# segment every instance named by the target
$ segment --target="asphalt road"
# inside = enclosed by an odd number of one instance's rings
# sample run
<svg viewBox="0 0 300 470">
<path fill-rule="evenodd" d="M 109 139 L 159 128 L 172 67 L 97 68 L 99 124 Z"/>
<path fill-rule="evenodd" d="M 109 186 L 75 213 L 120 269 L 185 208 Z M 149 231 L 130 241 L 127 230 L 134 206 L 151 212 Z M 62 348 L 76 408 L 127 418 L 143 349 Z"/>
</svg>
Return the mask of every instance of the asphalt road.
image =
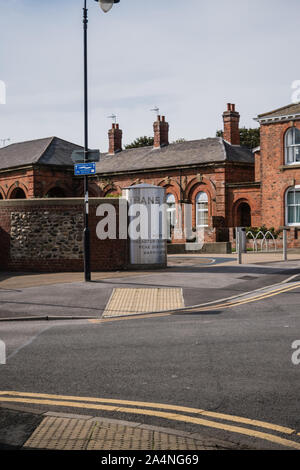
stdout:
<svg viewBox="0 0 300 470">
<path fill-rule="evenodd" d="M 103 323 L 92 323 L 86 320 L 53 322 L 9 322 L 0 324 L 0 338 L 6 342 L 8 356 L 7 365 L 1 365 L 0 390 L 10 390 L 61 395 L 128 400 L 185 406 L 259 420 L 290 427 L 300 432 L 299 396 L 300 378 L 300 365 L 292 365 L 292 342 L 300 339 L 300 288 L 267 299 L 226 309 L 218 308 L 214 310 L 143 319 L 139 318 Z M 219 429 L 150 416 L 138 415 L 138 421 L 156 425 L 191 431 L 257 448 L 269 449 L 283 448 L 277 444 Z M 29 405 L 38 408 L 98 415 L 127 420 L 137 421 L 136 414 L 40 405 Z M 292 438 L 300 443 L 300 435 Z"/>
</svg>

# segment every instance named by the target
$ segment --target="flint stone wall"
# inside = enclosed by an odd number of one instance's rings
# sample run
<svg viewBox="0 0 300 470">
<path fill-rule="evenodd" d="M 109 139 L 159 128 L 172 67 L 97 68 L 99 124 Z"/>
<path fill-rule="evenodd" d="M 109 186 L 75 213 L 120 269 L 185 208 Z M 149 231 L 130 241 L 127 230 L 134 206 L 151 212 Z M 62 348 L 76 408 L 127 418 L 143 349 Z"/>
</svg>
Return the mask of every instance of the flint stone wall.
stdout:
<svg viewBox="0 0 300 470">
<path fill-rule="evenodd" d="M 11 259 L 24 258 L 69 259 L 81 259 L 83 255 L 83 246 L 82 242 L 84 225 L 83 214 L 74 214 L 70 211 L 66 211 L 59 214 L 46 211 L 41 211 L 27 212 L 22 211 L 11 213 Z"/>
<path fill-rule="evenodd" d="M 0 200 L 0 271 L 39 272 L 52 272 L 83 271 L 83 247 L 84 201 L 80 198 L 54 198 L 47 199 Z M 91 249 L 91 271 L 112 271 L 128 269 L 128 240 L 99 240 L 96 234 L 96 227 L 101 218 L 96 216 L 96 211 L 99 205 L 109 203 L 115 205 L 118 222 L 119 204 L 118 198 L 90 198 L 89 222 Z"/>
</svg>

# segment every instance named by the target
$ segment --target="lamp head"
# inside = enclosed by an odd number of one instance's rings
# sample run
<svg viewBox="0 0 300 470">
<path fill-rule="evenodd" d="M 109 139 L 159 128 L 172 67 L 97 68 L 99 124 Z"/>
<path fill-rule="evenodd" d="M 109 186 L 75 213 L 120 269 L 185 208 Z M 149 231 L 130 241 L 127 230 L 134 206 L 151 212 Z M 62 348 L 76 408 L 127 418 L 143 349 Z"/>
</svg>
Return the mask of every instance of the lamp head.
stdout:
<svg viewBox="0 0 300 470">
<path fill-rule="evenodd" d="M 105 13 L 109 12 L 112 7 L 115 3 L 119 3 L 121 1 L 119 0 L 94 0 L 97 1 L 102 9 Z"/>
</svg>

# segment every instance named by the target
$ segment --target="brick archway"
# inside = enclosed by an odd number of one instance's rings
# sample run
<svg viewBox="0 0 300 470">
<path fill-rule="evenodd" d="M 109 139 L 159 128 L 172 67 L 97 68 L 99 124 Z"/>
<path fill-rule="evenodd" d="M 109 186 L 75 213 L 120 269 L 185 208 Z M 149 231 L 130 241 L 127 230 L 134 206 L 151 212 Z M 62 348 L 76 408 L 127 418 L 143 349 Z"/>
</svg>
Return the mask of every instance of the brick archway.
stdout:
<svg viewBox="0 0 300 470">
<path fill-rule="evenodd" d="M 15 188 L 14 188 L 10 195 L 10 199 L 26 199 L 26 195 L 24 190 L 22 188 L 18 187 L 17 187 Z"/>
<path fill-rule="evenodd" d="M 234 214 L 234 216 L 235 226 L 240 227 L 250 227 L 252 224 L 252 218 L 251 207 L 248 201 L 246 200 L 241 200 L 236 203 Z"/>
<path fill-rule="evenodd" d="M 17 182 L 10 187 L 7 193 L 7 199 L 27 199 L 28 195 L 28 191 L 27 187 L 24 184 Z"/>
</svg>

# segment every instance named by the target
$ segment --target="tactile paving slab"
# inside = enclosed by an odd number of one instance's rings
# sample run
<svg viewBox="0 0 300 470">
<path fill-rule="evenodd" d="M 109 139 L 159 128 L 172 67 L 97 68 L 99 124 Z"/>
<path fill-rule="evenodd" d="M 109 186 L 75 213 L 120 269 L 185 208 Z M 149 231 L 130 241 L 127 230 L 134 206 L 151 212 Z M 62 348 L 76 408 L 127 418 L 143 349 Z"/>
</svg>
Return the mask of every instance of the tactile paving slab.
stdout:
<svg viewBox="0 0 300 470">
<path fill-rule="evenodd" d="M 68 450 L 82 450 L 86 449 L 90 437 L 95 423 L 78 419 L 72 419 L 53 417 L 46 417 L 34 432 L 24 445 L 24 447 L 29 447 L 39 449 Z"/>
<path fill-rule="evenodd" d="M 115 288 L 106 306 L 103 317 L 129 316 L 144 313 L 165 311 L 184 307 L 184 302 L 182 288 L 134 288 L 130 289 L 126 288 Z"/>
<path fill-rule="evenodd" d="M 54 417 L 46 417 L 24 445 L 24 448 L 46 449 L 57 450 L 193 450 L 214 449 L 217 447 L 213 444 L 205 443 L 200 440 L 182 436 L 139 427 L 113 423 L 113 422 L 89 420 L 73 419 Z"/>
</svg>

